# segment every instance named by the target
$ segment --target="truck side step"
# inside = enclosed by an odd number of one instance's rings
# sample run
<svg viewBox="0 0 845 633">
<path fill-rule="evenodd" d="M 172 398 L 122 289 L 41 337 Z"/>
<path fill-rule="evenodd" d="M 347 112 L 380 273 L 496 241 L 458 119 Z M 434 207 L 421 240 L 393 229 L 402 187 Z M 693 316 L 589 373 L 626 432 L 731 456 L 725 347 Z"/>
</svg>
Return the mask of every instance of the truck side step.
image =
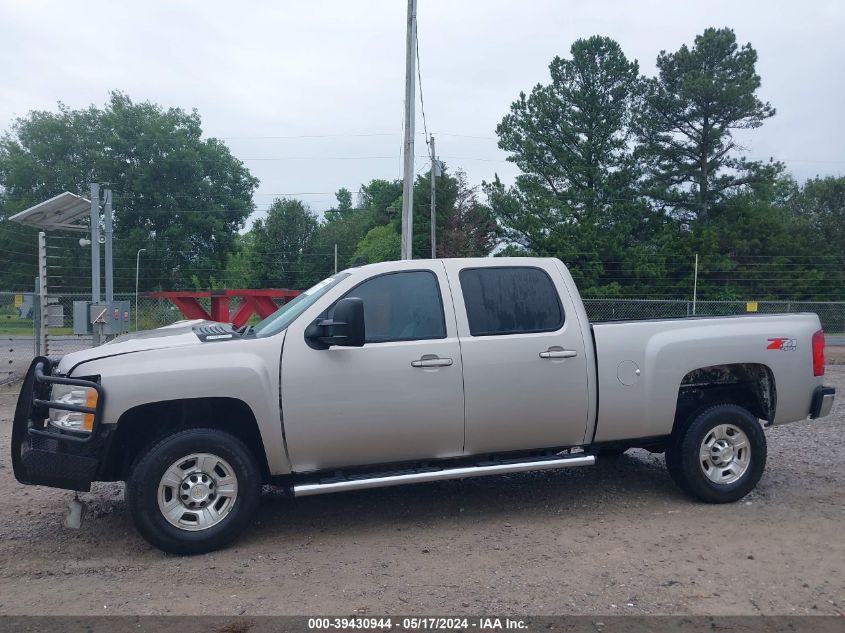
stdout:
<svg viewBox="0 0 845 633">
<path fill-rule="evenodd" d="M 294 496 L 299 497 L 330 493 L 435 481 L 512 473 L 595 465 L 595 455 L 578 454 L 574 456 L 529 461 L 457 467 L 399 473 L 394 472 L 387 474 L 340 480 L 335 479 L 323 482 L 296 484 L 292 487 Z"/>
</svg>

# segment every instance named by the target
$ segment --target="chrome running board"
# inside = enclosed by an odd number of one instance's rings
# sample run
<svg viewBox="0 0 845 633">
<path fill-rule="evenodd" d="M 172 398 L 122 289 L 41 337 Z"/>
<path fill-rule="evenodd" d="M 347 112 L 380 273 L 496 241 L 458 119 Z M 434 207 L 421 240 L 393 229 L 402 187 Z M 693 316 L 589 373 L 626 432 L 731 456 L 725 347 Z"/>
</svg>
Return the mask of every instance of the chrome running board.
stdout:
<svg viewBox="0 0 845 633">
<path fill-rule="evenodd" d="M 531 471 L 536 471 L 581 466 L 595 465 L 595 455 L 580 454 L 575 456 L 521 462 L 468 466 L 402 473 L 395 473 L 350 479 L 335 480 L 313 483 L 293 484 L 293 495 L 299 497 L 330 493 L 435 481 Z"/>
</svg>

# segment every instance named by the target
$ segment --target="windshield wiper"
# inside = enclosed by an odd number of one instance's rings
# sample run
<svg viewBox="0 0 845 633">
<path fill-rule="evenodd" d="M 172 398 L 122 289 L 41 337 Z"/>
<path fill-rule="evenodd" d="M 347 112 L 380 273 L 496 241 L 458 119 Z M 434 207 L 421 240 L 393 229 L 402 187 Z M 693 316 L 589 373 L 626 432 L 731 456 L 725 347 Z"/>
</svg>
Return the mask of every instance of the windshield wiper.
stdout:
<svg viewBox="0 0 845 633">
<path fill-rule="evenodd" d="M 251 325 L 245 325 L 238 328 L 233 327 L 234 331 L 243 337 L 254 335 L 254 327 Z"/>
</svg>

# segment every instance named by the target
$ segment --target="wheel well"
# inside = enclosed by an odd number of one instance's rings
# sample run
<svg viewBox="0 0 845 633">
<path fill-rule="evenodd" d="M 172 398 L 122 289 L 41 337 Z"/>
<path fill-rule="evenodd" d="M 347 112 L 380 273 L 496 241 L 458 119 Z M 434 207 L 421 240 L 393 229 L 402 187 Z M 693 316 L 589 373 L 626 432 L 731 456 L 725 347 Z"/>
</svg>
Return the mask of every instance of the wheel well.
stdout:
<svg viewBox="0 0 845 633">
<path fill-rule="evenodd" d="M 266 455 L 256 419 L 249 406 L 239 399 L 210 397 L 163 401 L 145 404 L 126 411 L 120 417 L 105 461 L 98 480 L 125 480 L 131 466 L 142 450 L 153 442 L 176 431 L 194 427 L 215 428 L 229 433 L 241 440 L 255 455 L 265 481 L 269 480 L 270 476 Z"/>
<path fill-rule="evenodd" d="M 765 420 L 770 425 L 774 419 L 776 408 L 776 387 L 774 377 L 769 367 L 754 363 L 744 363 L 709 366 L 690 371 L 681 381 L 676 408 L 675 427 L 687 421 L 694 412 L 706 406 L 721 402 L 734 404 L 744 407 L 759 419 Z"/>
</svg>

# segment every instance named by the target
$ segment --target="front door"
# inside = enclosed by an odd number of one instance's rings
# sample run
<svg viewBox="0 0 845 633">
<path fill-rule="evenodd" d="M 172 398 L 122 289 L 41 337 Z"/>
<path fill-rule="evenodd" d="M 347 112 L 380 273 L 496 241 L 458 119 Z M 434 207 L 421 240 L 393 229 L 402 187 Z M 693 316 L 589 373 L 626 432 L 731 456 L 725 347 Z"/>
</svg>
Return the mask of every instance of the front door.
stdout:
<svg viewBox="0 0 845 633">
<path fill-rule="evenodd" d="M 305 322 L 295 321 L 287 333 L 282 354 L 281 384 L 283 420 L 287 445 L 294 472 L 302 472 L 352 466 L 459 456 L 463 450 L 464 410 L 461 357 L 452 302 L 443 264 L 406 262 L 405 269 L 366 278 L 332 302 L 345 297 L 360 297 L 364 301 L 366 344 L 361 348 L 336 347 L 324 350 L 310 348 L 304 337 Z M 331 316 L 330 306 L 324 315 Z"/>
</svg>

